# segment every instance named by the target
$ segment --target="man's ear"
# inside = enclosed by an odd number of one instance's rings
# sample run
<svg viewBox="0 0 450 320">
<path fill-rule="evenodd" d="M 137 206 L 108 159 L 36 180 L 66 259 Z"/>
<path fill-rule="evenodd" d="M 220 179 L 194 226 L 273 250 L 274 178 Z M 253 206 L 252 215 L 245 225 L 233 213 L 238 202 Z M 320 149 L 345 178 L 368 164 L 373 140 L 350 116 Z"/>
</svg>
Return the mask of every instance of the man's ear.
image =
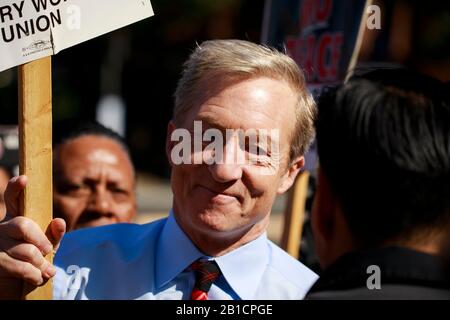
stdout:
<svg viewBox="0 0 450 320">
<path fill-rule="evenodd" d="M 170 165 L 171 167 L 173 164 L 173 163 L 171 159 L 171 153 L 173 148 L 175 144 L 175 142 L 171 139 L 173 131 L 177 128 L 176 127 L 173 121 L 174 120 L 170 120 L 167 127 L 166 144 L 166 155 Z"/>
<path fill-rule="evenodd" d="M 294 183 L 297 176 L 300 171 L 304 166 L 305 162 L 305 160 L 303 156 L 301 156 L 296 158 L 292 161 L 291 162 L 284 175 L 282 176 L 280 184 L 277 190 L 277 194 L 282 194 L 288 190 L 293 184 Z"/>
</svg>

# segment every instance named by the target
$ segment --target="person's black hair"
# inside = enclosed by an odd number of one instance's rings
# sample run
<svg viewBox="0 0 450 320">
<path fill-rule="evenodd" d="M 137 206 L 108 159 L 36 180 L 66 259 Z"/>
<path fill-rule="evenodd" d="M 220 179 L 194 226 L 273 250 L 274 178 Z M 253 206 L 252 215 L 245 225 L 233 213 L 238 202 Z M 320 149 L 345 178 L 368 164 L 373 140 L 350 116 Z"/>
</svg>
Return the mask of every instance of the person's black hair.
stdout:
<svg viewBox="0 0 450 320">
<path fill-rule="evenodd" d="M 379 69 L 355 75 L 342 85 L 326 90 L 319 99 L 316 126 L 320 165 L 334 192 L 340 201 L 344 216 L 353 235 L 365 244 L 378 244 L 391 239 L 412 237 L 418 231 L 431 231 L 437 228 L 448 228 L 450 224 L 450 110 L 448 86 L 435 79 L 403 69 Z"/>
<path fill-rule="evenodd" d="M 130 154 L 129 149 L 124 139 L 117 133 L 111 129 L 106 127 L 98 122 L 90 120 L 86 121 L 75 119 L 71 119 L 65 120 L 58 121 L 53 124 L 53 149 L 73 139 L 81 137 L 81 136 L 90 135 L 105 137 L 113 140 L 119 144 L 126 152 L 129 156 Z"/>
</svg>

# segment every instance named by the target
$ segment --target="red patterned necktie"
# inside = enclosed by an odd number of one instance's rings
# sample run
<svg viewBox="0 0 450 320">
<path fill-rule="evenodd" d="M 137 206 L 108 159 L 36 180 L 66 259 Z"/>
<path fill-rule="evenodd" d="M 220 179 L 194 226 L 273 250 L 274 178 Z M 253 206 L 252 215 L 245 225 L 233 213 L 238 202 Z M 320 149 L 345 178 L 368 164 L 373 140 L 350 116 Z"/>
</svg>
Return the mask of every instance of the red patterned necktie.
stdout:
<svg viewBox="0 0 450 320">
<path fill-rule="evenodd" d="M 218 266 L 215 261 L 204 261 L 198 260 L 191 265 L 191 269 L 195 272 L 195 284 L 191 294 L 191 300 L 208 300 L 208 293 L 214 281 L 220 276 L 221 272 Z"/>
</svg>

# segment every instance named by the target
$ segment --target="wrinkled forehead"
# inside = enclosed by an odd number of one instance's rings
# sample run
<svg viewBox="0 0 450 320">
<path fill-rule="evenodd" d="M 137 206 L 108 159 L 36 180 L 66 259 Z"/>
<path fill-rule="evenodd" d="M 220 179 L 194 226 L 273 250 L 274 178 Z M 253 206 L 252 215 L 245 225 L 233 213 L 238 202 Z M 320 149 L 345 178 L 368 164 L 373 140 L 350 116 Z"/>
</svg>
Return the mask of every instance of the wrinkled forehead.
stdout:
<svg viewBox="0 0 450 320">
<path fill-rule="evenodd" d="M 128 154 L 118 142 L 108 137 L 92 135 L 83 135 L 67 141 L 58 146 L 54 151 L 54 158 L 55 166 L 61 167 L 65 167 L 71 164 L 75 164 L 81 161 L 86 164 L 93 163 L 102 163 L 113 166 L 122 167 L 122 166 L 127 169 L 132 168 L 132 164 Z"/>
<path fill-rule="evenodd" d="M 287 82 L 276 79 L 264 77 L 251 78 L 229 79 L 213 81 L 209 78 L 209 82 L 203 81 L 190 108 L 181 115 L 183 127 L 192 128 L 195 121 L 202 121 L 203 125 L 223 129 L 275 129 L 289 137 L 295 127 L 296 117 L 295 109 L 298 101 L 298 96 Z"/>
</svg>

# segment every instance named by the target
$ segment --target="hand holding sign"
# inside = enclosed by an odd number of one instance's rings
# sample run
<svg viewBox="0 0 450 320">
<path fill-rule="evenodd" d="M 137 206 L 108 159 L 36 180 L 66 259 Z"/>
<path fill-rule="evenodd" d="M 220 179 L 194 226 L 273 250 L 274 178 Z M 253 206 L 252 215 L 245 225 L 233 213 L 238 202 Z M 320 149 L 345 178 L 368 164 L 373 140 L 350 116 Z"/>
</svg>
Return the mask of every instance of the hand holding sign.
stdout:
<svg viewBox="0 0 450 320">
<path fill-rule="evenodd" d="M 45 239 L 43 232 L 35 232 L 48 229 L 52 232 L 60 224 L 52 219 L 52 125 L 51 60 L 50 56 L 69 47 L 154 15 L 149 0 L 3 0 L 0 6 L 0 71 L 32 61 L 19 67 L 19 105 L 20 173 L 28 176 L 27 188 L 23 191 L 18 213 L 23 214 L 26 218 L 20 217 L 0 225 L 6 230 L 31 232 L 34 228 L 34 238 L 29 241 L 23 238 L 17 239 L 7 233 L 2 233 L 3 237 L 0 241 L 0 277 L 5 284 L 17 277 L 35 285 L 42 283 L 38 280 L 52 277 L 45 272 L 52 261 L 52 253 L 47 250 L 39 250 L 39 245 L 34 240 Z M 51 299 L 52 293 L 51 280 L 39 288 L 25 288 L 26 299 Z M 39 254 L 12 256 L 7 251 L 8 245 L 16 240 L 15 247 L 34 245 Z M 13 266 L 23 266 L 24 262 L 32 264 L 35 277 L 31 279 L 29 273 L 15 274 L 8 271 Z M 15 223 L 20 220 L 22 227 L 14 228 Z M 28 227 L 22 228 L 25 220 Z"/>
<path fill-rule="evenodd" d="M 18 299 L 22 296 L 23 290 L 22 278 L 28 284 L 35 286 L 41 285 L 50 279 L 55 275 L 55 269 L 50 262 L 43 258 L 50 253 L 57 248 L 62 237 L 65 231 L 65 222 L 61 219 L 53 219 L 50 224 L 45 233 L 42 230 L 34 221 L 23 217 L 17 216 L 19 212 L 19 200 L 27 181 L 26 177 L 21 176 L 13 179 L 9 182 L 6 193 L 8 216 L 0 225 L 0 299 Z"/>
</svg>

